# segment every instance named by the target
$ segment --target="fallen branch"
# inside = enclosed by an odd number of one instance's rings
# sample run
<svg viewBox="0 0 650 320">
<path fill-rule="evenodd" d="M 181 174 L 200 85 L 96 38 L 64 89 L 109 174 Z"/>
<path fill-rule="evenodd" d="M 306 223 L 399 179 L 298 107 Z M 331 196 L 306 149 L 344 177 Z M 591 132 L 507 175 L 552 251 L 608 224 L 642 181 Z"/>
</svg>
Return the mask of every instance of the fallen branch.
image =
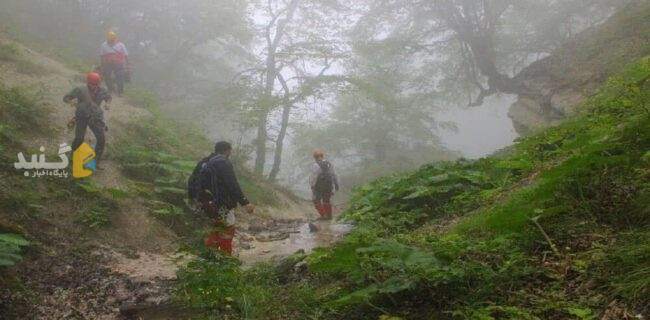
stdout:
<svg viewBox="0 0 650 320">
<path fill-rule="evenodd" d="M 541 215 L 536 216 L 530 219 L 537 227 L 544 237 L 555 255 L 560 258 L 562 257 L 559 251 L 548 235 L 539 223 L 538 221 L 541 217 Z"/>
</svg>

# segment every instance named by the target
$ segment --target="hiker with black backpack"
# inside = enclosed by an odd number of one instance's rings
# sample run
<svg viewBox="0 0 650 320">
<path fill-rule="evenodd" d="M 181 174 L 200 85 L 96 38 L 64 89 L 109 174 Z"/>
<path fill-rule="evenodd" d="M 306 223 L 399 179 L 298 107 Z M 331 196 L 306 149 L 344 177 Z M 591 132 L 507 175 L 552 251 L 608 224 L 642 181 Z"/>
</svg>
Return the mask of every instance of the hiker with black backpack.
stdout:
<svg viewBox="0 0 650 320">
<path fill-rule="evenodd" d="M 107 127 L 104 121 L 102 103 L 105 110 L 110 110 L 112 98 L 108 91 L 100 86 L 101 82 L 101 76 L 96 73 L 91 73 L 87 75 L 86 84 L 75 88 L 70 92 L 64 96 L 63 101 L 71 105 L 76 108 L 75 117 L 70 121 L 70 125 L 75 125 L 75 138 L 72 144 L 72 149 L 76 150 L 84 141 L 86 130 L 88 126 L 93 133 L 96 139 L 96 145 L 94 151 L 96 155 L 96 168 L 99 168 L 99 162 L 103 153 L 105 144 L 105 131 L 107 131 Z"/>
<path fill-rule="evenodd" d="M 244 195 L 236 177 L 233 166 L 229 159 L 232 148 L 231 144 L 224 141 L 216 142 L 214 153 L 203 159 L 198 163 L 189 179 L 188 186 L 188 197 L 191 207 L 197 207 L 213 221 L 213 228 L 204 242 L 207 247 L 216 249 L 232 255 L 232 243 L 235 233 L 235 219 L 234 210 L 238 204 L 243 206 L 248 213 L 253 213 L 254 207 Z"/>
<path fill-rule="evenodd" d="M 315 162 L 312 168 L 309 180 L 313 196 L 312 198 L 316 209 L 322 219 L 332 219 L 332 209 L 331 198 L 334 192 L 339 190 L 339 181 L 334 168 L 332 164 L 324 159 L 325 154 L 323 150 L 315 149 L 313 155 Z"/>
</svg>

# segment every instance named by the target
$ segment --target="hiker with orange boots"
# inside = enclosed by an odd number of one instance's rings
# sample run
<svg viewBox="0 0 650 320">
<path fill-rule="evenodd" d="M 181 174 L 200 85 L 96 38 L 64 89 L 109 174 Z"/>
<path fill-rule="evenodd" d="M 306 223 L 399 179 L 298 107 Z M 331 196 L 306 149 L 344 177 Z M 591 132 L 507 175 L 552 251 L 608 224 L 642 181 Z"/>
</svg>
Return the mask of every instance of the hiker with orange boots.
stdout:
<svg viewBox="0 0 650 320">
<path fill-rule="evenodd" d="M 238 204 L 244 207 L 248 213 L 253 213 L 254 207 L 243 194 L 235 174 L 233 166 L 229 159 L 232 148 L 231 143 L 221 141 L 216 143 L 213 153 L 198 163 L 189 179 L 188 186 L 188 196 L 191 207 L 199 207 L 213 222 L 212 229 L 205 241 L 207 247 L 219 250 L 232 256 L 232 243 L 235 233 L 235 219 L 234 210 Z"/>
<path fill-rule="evenodd" d="M 319 214 L 321 219 L 332 219 L 333 208 L 332 210 L 331 198 L 334 192 L 339 190 L 339 179 L 332 164 L 324 159 L 325 154 L 323 150 L 319 149 L 316 149 L 313 154 L 315 162 L 312 168 L 309 180 L 313 197 L 312 197 L 315 207 Z"/>
</svg>

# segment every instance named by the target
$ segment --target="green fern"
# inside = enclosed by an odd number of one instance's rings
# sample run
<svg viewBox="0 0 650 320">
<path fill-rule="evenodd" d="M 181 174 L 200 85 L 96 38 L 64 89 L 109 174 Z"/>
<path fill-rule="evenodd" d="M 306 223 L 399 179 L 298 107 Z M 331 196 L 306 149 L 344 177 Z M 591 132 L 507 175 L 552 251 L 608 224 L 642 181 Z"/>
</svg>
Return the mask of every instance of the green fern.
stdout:
<svg viewBox="0 0 650 320">
<path fill-rule="evenodd" d="M 21 247 L 29 246 L 29 242 L 20 235 L 5 233 L 0 233 L 0 266 L 11 266 L 16 264 L 22 260 L 21 251 Z"/>
</svg>

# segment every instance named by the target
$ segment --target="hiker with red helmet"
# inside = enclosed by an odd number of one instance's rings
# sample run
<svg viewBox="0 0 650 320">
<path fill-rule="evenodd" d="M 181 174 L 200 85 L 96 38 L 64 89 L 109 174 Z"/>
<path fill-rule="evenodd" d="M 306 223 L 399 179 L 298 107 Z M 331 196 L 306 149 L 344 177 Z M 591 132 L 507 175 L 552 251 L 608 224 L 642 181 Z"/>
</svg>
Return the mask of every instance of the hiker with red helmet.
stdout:
<svg viewBox="0 0 650 320">
<path fill-rule="evenodd" d="M 101 76 L 97 73 L 89 73 L 86 80 L 86 85 L 78 86 L 64 96 L 63 101 L 71 105 L 76 108 L 75 115 L 72 121 L 75 125 L 75 138 L 72 144 L 72 149 L 75 150 L 83 143 L 87 126 L 89 127 L 95 136 L 96 140 L 96 145 L 94 150 L 96 155 L 96 165 L 98 165 L 104 150 L 105 140 L 105 132 L 107 128 L 103 118 L 102 103 L 105 110 L 110 110 L 112 98 L 108 91 L 100 86 L 101 82 Z"/>
<path fill-rule="evenodd" d="M 313 196 L 312 198 L 316 209 L 322 219 L 331 219 L 333 211 L 332 209 L 331 198 L 334 192 L 339 190 L 339 179 L 332 164 L 324 159 L 325 154 L 323 150 L 319 149 L 315 149 L 313 155 L 315 162 L 312 168 L 309 180 Z"/>
</svg>

